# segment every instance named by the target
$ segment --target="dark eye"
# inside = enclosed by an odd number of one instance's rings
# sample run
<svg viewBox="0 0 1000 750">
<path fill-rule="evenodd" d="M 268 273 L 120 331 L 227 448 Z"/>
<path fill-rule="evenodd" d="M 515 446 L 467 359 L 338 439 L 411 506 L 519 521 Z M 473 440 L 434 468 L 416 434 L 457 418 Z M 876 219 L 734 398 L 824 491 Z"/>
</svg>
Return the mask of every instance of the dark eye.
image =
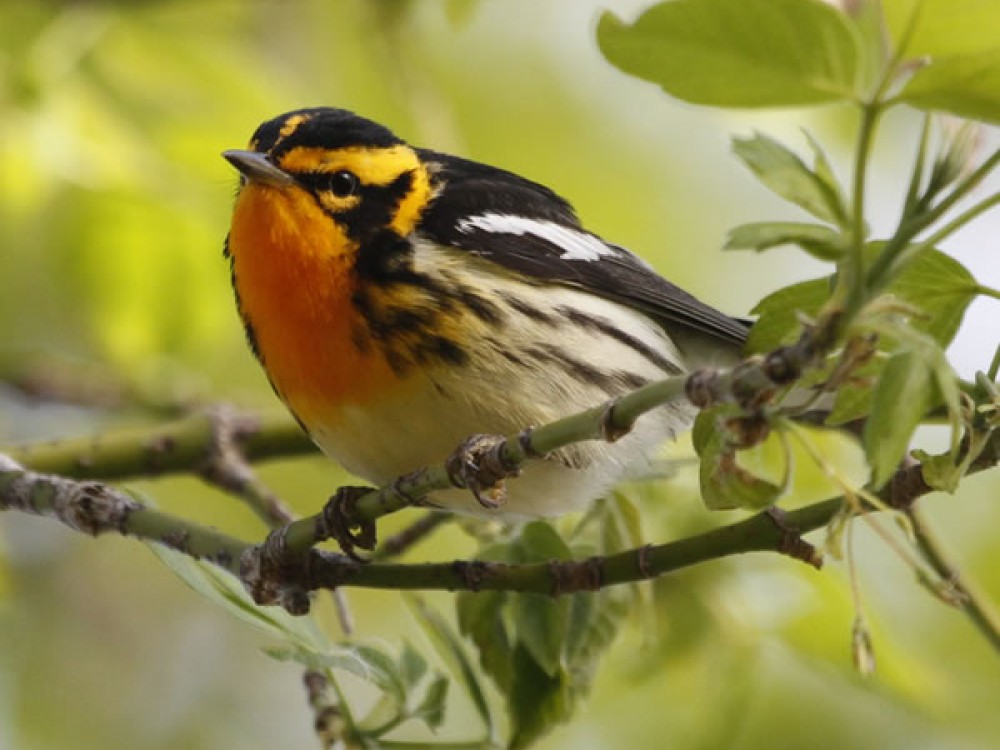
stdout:
<svg viewBox="0 0 1000 750">
<path fill-rule="evenodd" d="M 344 198 L 353 195 L 357 190 L 359 185 L 359 181 L 356 175 L 349 171 L 345 170 L 340 170 L 329 175 L 327 185 L 328 190 L 338 197 Z"/>
</svg>

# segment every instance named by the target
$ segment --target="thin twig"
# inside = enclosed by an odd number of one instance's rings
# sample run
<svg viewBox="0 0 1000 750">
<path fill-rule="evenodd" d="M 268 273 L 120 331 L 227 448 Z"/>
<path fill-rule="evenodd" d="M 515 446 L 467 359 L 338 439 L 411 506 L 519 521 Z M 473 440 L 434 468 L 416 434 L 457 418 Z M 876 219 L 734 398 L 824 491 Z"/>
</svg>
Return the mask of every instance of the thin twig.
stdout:
<svg viewBox="0 0 1000 750">
<path fill-rule="evenodd" d="M 423 540 L 441 526 L 454 520 L 454 516 L 448 513 L 435 511 L 430 511 L 422 515 L 419 519 L 384 541 L 371 555 L 371 561 L 381 561 L 401 555 L 411 547 Z"/>
<path fill-rule="evenodd" d="M 907 512 L 919 548 L 927 561 L 943 580 L 947 582 L 953 593 L 948 599 L 961 609 L 995 649 L 1000 653 L 1000 615 L 987 599 L 966 580 L 944 549 L 944 545 L 927 522 L 922 512 L 916 507 L 911 505 Z"/>
</svg>

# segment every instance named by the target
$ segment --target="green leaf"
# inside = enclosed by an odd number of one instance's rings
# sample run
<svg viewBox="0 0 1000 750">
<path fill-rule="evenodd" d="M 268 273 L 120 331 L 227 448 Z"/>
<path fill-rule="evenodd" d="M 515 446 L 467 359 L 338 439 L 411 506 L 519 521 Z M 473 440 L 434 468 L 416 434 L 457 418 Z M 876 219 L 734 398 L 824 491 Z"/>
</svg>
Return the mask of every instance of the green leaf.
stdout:
<svg viewBox="0 0 1000 750">
<path fill-rule="evenodd" d="M 432 608 L 420 597 L 414 594 L 406 594 L 404 598 L 430 642 L 452 674 L 462 684 L 466 691 L 490 736 L 494 734 L 494 721 L 483 688 L 476 671 L 465 652 L 459 637 L 439 613 Z"/>
<path fill-rule="evenodd" d="M 814 224 L 795 222 L 757 222 L 740 225 L 730 230 L 723 249 L 747 249 L 761 251 L 784 245 L 793 244 L 798 245 L 812 255 L 822 260 L 834 261 L 841 257 L 845 248 L 841 234 L 827 226 Z"/>
<path fill-rule="evenodd" d="M 843 226 L 847 226 L 850 212 L 847 201 L 840 183 L 835 174 L 827 156 L 821 145 L 809 131 L 802 130 L 813 153 L 813 173 L 824 187 L 832 210 L 839 218 L 839 223 Z"/>
<path fill-rule="evenodd" d="M 927 55 L 936 56 L 973 54 L 1000 48 L 1000 38 L 996 32 L 1000 27 L 1000 5 L 993 0 L 881 0 L 888 30 L 897 44 L 901 41 L 912 16 L 917 11 L 916 23 L 906 49 L 906 57 L 911 58 Z"/>
<path fill-rule="evenodd" d="M 486 674 L 492 678 L 500 691 L 506 693 L 509 689 L 511 681 L 511 658 L 513 647 L 504 616 L 505 606 L 509 597 L 506 592 L 482 591 L 480 592 L 462 592 L 457 596 L 456 603 L 457 614 L 460 632 L 473 641 L 478 651 L 480 664 Z"/>
<path fill-rule="evenodd" d="M 193 590 L 222 608 L 238 619 L 255 627 L 269 636 L 309 652 L 324 653 L 333 646 L 309 618 L 296 617 L 277 607 L 260 607 L 252 601 L 240 582 L 234 576 L 223 572 L 217 567 L 195 559 L 160 544 L 147 544 L 148 548 L 176 575 Z"/>
<path fill-rule="evenodd" d="M 934 376 L 926 361 L 913 351 L 905 350 L 892 356 L 884 369 L 874 393 L 871 414 L 866 423 L 863 438 L 863 445 L 872 472 L 871 483 L 874 489 L 879 489 L 891 478 L 907 451 L 914 431 L 932 404 L 934 392 Z"/>
<path fill-rule="evenodd" d="M 936 490 L 955 493 L 964 474 L 963 467 L 956 464 L 954 458 L 949 452 L 937 455 L 932 455 L 922 450 L 914 450 L 913 455 L 921 464 L 921 476 L 928 486 Z"/>
<path fill-rule="evenodd" d="M 399 670 L 402 677 L 407 686 L 412 687 L 416 685 L 423 677 L 427 673 L 428 665 L 426 660 L 423 655 L 416 650 L 409 641 L 404 641 L 402 651 L 399 658 Z"/>
<path fill-rule="evenodd" d="M 447 678 L 438 674 L 427 688 L 423 699 L 413 713 L 414 717 L 423 720 L 430 729 L 435 731 L 442 726 L 445 716 L 446 703 L 449 686 Z"/>
<path fill-rule="evenodd" d="M 1000 122 L 1000 48 L 977 53 L 935 58 L 930 64 L 917 71 L 898 95 L 899 99 L 917 108 L 929 110 L 942 110 L 962 117 L 996 123 Z"/>
<path fill-rule="evenodd" d="M 886 290 L 923 312 L 922 316 L 911 321 L 913 327 L 928 334 L 944 347 L 950 342 L 959 328 L 966 309 L 981 288 L 970 272 L 957 260 L 935 249 L 928 249 L 906 261 L 903 269 Z M 781 345 L 793 342 L 800 333 L 799 316 L 814 317 L 827 299 L 832 288 L 832 277 L 823 277 L 788 286 L 773 293 L 759 302 L 751 312 L 759 316 L 748 336 L 747 351 L 751 353 L 767 352 Z M 873 261 L 885 243 L 871 243 L 866 250 L 866 263 Z"/>
<path fill-rule="evenodd" d="M 825 420 L 825 425 L 836 426 L 865 417 L 870 413 L 874 390 L 880 372 L 884 365 L 884 361 L 871 361 L 858 368 L 853 372 L 853 377 L 861 379 L 871 379 L 866 383 L 848 383 L 842 386 L 837 392 L 835 400 L 829 414 Z"/>
<path fill-rule="evenodd" d="M 536 662 L 552 677 L 562 669 L 562 651 L 567 631 L 570 603 L 567 597 L 555 598 L 532 594 L 521 594 L 513 597 L 511 609 L 517 640 L 529 651 Z M 516 543 L 520 550 L 520 557 L 526 562 L 573 559 L 571 552 L 565 543 L 550 525 L 544 522 L 536 522 L 526 525 Z"/>
<path fill-rule="evenodd" d="M 912 320 L 913 327 L 930 335 L 942 346 L 949 344 L 958 330 L 966 309 L 978 293 L 980 287 L 973 276 L 960 262 L 936 249 L 928 249 L 906 262 L 903 269 L 887 290 L 921 310 L 925 316 Z"/>
<path fill-rule="evenodd" d="M 557 723 L 563 722 L 572 716 L 575 703 L 575 693 L 566 673 L 561 671 L 551 675 L 535 661 L 530 652 L 523 644 L 518 644 L 513 653 L 512 666 L 513 674 L 512 689 L 507 695 L 512 728 L 509 746 L 510 750 L 519 750 L 529 746 L 554 728 Z"/>
<path fill-rule="evenodd" d="M 807 105 L 855 98 L 861 49 L 856 30 L 843 14 L 815 0 L 677 0 L 652 6 L 630 26 L 608 11 L 602 15 L 597 28 L 598 43 L 605 57 L 622 71 L 660 85 L 669 94 L 695 104 L 725 107 L 773 107 Z"/>
<path fill-rule="evenodd" d="M 573 683 L 581 695 L 589 692 L 593 676 L 601 658 L 616 638 L 635 598 L 634 588 L 614 587 L 597 592 L 576 594 L 570 597 L 572 602 L 564 651 L 567 668 L 573 677 Z"/>
<path fill-rule="evenodd" d="M 791 285 L 766 296 L 751 312 L 759 316 L 750 331 L 746 348 L 749 353 L 759 353 L 768 352 L 781 345 L 790 343 L 797 339 L 801 329 L 799 315 L 814 317 L 828 298 L 832 288 L 829 276 Z"/>
<path fill-rule="evenodd" d="M 371 671 L 368 679 L 378 686 L 393 702 L 401 710 L 406 706 L 409 687 L 399 664 L 393 655 L 376 646 L 368 644 L 355 644 L 353 648 L 362 661 Z"/>
<path fill-rule="evenodd" d="M 833 224 L 842 225 L 846 223 L 840 196 L 831 190 L 827 182 L 808 167 L 799 156 L 779 142 L 763 134 L 757 133 L 748 138 L 734 138 L 732 144 L 733 151 L 760 180 L 766 187 L 779 196 L 799 206 L 818 218 Z"/>
</svg>

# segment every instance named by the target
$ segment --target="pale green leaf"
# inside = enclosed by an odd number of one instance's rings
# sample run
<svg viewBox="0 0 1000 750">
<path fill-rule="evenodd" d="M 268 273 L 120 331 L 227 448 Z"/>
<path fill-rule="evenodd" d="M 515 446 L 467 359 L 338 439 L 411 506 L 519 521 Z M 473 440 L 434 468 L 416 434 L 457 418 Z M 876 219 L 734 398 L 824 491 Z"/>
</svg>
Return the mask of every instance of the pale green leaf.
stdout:
<svg viewBox="0 0 1000 750">
<path fill-rule="evenodd" d="M 751 312 L 759 316 L 750 331 L 746 348 L 749 353 L 767 352 L 781 345 L 790 343 L 796 340 L 801 330 L 799 316 L 803 314 L 810 317 L 815 316 L 829 296 L 832 287 L 829 278 L 820 278 L 795 284 L 781 289 L 769 295 L 759 302 Z"/>
<path fill-rule="evenodd" d="M 296 617 L 277 607 L 262 607 L 255 604 L 237 579 L 213 565 L 203 562 L 159 544 L 148 544 L 148 548 L 176 575 L 193 590 L 222 608 L 238 619 L 257 628 L 273 638 L 290 643 L 307 651 L 325 652 L 331 645 L 309 618 Z"/>
<path fill-rule="evenodd" d="M 843 225 L 846 221 L 839 198 L 820 177 L 809 168 L 798 155 L 776 140 L 764 134 L 757 133 L 748 138 L 734 138 L 732 144 L 733 151 L 768 189 L 784 199 L 794 203 L 818 218 L 833 224 Z"/>
<path fill-rule="evenodd" d="M 921 474 L 924 481 L 933 489 L 952 493 L 956 491 L 964 474 L 963 467 L 956 464 L 953 456 L 949 453 L 933 455 L 921 450 L 914 450 L 913 455 L 920 463 Z"/>
<path fill-rule="evenodd" d="M 551 675 L 534 660 L 529 650 L 522 644 L 518 644 L 513 653 L 512 664 L 513 675 L 512 688 L 507 697 L 512 727 L 509 745 L 510 750 L 520 750 L 529 746 L 553 729 L 558 724 L 571 718 L 575 705 L 576 691 L 566 673 L 561 671 Z"/>
<path fill-rule="evenodd" d="M 562 651 L 568 626 L 569 600 L 565 597 L 556 598 L 531 594 L 523 594 L 512 597 L 511 611 L 517 640 L 527 648 L 536 662 L 552 677 L 562 669 Z M 519 558 L 525 562 L 572 559 L 571 550 L 549 524 L 540 521 L 526 525 L 515 544 Z"/>
<path fill-rule="evenodd" d="M 906 57 L 911 58 L 927 55 L 938 56 L 974 54 L 1000 48 L 1000 4 L 994 0 L 881 0 L 887 27 L 897 45 L 902 41 L 912 16 L 916 12 L 916 22 L 906 48 Z"/>
<path fill-rule="evenodd" d="M 898 95 L 901 100 L 921 109 L 946 111 L 962 117 L 996 123 L 1000 122 L 1000 47 L 973 54 L 966 54 L 935 58 L 915 73 Z"/>
<path fill-rule="evenodd" d="M 511 656 L 513 647 L 504 616 L 504 610 L 509 597 L 508 593 L 493 591 L 460 592 L 456 600 L 456 607 L 460 632 L 472 640 L 478 651 L 480 664 L 487 675 L 491 677 L 501 691 L 505 692 L 509 689 L 511 678 Z"/>
<path fill-rule="evenodd" d="M 912 321 L 914 327 L 930 335 L 942 346 L 946 346 L 957 332 L 967 307 L 978 294 L 979 286 L 973 276 L 960 262 L 936 249 L 928 249 L 908 261 L 900 273 L 887 290 L 921 310 L 924 315 Z"/>
<path fill-rule="evenodd" d="M 443 618 L 420 597 L 414 594 L 406 594 L 404 598 L 428 639 L 452 674 L 464 688 L 488 732 L 492 736 L 494 729 L 493 717 L 478 675 L 465 652 L 460 638 Z"/>
<path fill-rule="evenodd" d="M 865 425 L 863 444 L 872 472 L 871 483 L 874 489 L 879 489 L 891 478 L 907 451 L 914 431 L 932 404 L 934 392 L 933 374 L 924 358 L 910 350 L 904 350 L 892 356 L 883 371 L 874 393 L 871 414 Z"/>
<path fill-rule="evenodd" d="M 815 0 L 676 0 L 652 6 L 630 26 L 608 11 L 601 17 L 597 30 L 598 44 L 608 60 L 625 72 L 658 84 L 668 93 L 691 103 L 725 107 L 768 107 L 806 105 L 855 98 L 861 49 L 857 32 L 846 16 Z"/>
<path fill-rule="evenodd" d="M 723 249 L 746 249 L 761 251 L 780 246 L 792 244 L 797 245 L 812 255 L 822 260 L 836 260 L 844 253 L 844 246 L 841 234 L 827 226 L 796 222 L 757 222 L 740 225 L 730 230 Z"/>
<path fill-rule="evenodd" d="M 824 187 L 828 197 L 828 201 L 834 212 L 839 218 L 841 226 L 847 225 L 850 212 L 843 189 L 824 150 L 821 145 L 809 131 L 802 130 L 813 153 L 813 173 Z"/>
<path fill-rule="evenodd" d="M 442 674 L 433 679 L 426 691 L 422 700 L 413 713 L 414 717 L 422 719 L 431 730 L 437 730 L 442 726 L 445 716 L 446 703 L 449 686 L 449 682 Z"/>
</svg>

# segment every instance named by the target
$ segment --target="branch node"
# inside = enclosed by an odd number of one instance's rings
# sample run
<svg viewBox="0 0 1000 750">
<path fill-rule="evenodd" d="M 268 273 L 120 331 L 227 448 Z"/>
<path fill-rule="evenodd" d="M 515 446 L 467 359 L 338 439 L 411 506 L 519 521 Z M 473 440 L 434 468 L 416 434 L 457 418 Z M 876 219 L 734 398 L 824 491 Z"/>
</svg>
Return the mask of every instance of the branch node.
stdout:
<svg viewBox="0 0 1000 750">
<path fill-rule="evenodd" d="M 616 417 L 615 410 L 618 405 L 620 399 L 616 398 L 608 403 L 601 420 L 600 431 L 602 439 L 609 443 L 615 442 L 629 433 L 632 429 L 634 424 L 634 420 L 629 421 L 626 425 L 616 425 Z"/>
<path fill-rule="evenodd" d="M 720 379 L 718 370 L 711 368 L 702 368 L 691 372 L 685 382 L 685 393 L 689 401 L 699 409 L 706 409 L 720 399 L 718 383 Z"/>
<path fill-rule="evenodd" d="M 535 429 L 532 425 L 522 430 L 519 434 L 517 440 L 522 451 L 527 458 L 542 458 L 545 454 L 537 450 L 534 446 L 532 440 Z"/>
<path fill-rule="evenodd" d="M 456 487 L 470 490 L 481 506 L 487 510 L 496 510 L 505 503 L 506 495 L 504 480 L 519 475 L 519 467 L 506 457 L 504 449 L 506 438 L 496 435 L 476 434 L 464 441 L 445 462 L 445 469 L 452 484 Z"/>
<path fill-rule="evenodd" d="M 801 561 L 819 570 L 823 565 L 823 557 L 816 547 L 804 540 L 799 529 L 788 524 L 785 512 L 776 506 L 771 506 L 763 512 L 782 534 L 775 551 Z"/>
<path fill-rule="evenodd" d="M 484 581 L 494 576 L 495 564 L 483 561 L 474 560 L 472 561 L 456 561 L 451 564 L 452 569 L 461 580 L 463 584 L 463 588 L 472 592 L 476 592 L 481 591 Z"/>
<path fill-rule="evenodd" d="M 650 579 L 657 576 L 651 565 L 650 554 L 653 548 L 651 544 L 646 544 L 636 549 L 636 561 L 638 570 L 643 579 Z"/>
<path fill-rule="evenodd" d="M 763 370 L 768 379 L 774 384 L 780 386 L 787 385 L 799 379 L 802 374 L 802 369 L 790 354 L 790 347 L 780 347 L 767 354 L 763 363 Z"/>
<path fill-rule="evenodd" d="M 256 605 L 278 605 L 293 615 L 308 615 L 311 603 L 308 586 L 298 580 L 308 568 L 308 559 L 313 549 L 302 555 L 290 554 L 286 538 L 287 528 L 283 527 L 270 533 L 263 544 L 248 548 L 240 558 L 240 579 Z"/>
</svg>

